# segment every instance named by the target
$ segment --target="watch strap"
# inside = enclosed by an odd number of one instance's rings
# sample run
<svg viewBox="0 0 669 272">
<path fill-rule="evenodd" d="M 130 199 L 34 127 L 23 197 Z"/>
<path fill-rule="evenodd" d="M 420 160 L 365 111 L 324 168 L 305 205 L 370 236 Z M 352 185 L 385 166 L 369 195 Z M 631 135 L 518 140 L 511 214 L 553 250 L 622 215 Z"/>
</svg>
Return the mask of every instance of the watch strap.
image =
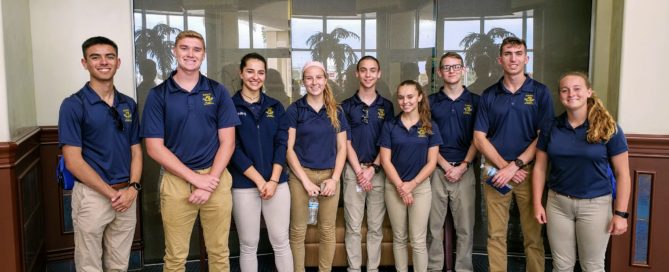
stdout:
<svg viewBox="0 0 669 272">
<path fill-rule="evenodd" d="M 622 211 L 614 210 L 614 215 L 616 215 L 626 219 L 627 218 L 629 217 L 629 213 L 627 212 Z"/>
</svg>

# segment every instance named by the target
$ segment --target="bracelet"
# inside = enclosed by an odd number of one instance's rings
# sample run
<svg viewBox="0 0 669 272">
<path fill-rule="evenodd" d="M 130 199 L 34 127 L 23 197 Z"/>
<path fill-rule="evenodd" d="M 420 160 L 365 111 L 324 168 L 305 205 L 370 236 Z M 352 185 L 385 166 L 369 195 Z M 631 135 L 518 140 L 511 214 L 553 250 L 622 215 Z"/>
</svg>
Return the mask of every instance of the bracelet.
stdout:
<svg viewBox="0 0 669 272">
<path fill-rule="evenodd" d="M 278 184 L 279 182 L 279 181 L 271 179 L 268 181 L 273 182 L 274 182 Z"/>
</svg>

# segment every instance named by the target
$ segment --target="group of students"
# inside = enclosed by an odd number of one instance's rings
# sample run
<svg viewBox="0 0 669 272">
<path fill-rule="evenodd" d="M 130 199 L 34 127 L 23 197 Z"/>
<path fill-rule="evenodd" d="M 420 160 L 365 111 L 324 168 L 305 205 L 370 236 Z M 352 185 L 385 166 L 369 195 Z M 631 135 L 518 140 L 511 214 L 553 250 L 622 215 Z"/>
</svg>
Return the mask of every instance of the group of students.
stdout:
<svg viewBox="0 0 669 272">
<path fill-rule="evenodd" d="M 361 229 L 366 212 L 367 271 L 377 271 L 381 259 L 382 223 L 387 212 L 392 226 L 394 266 L 399 271 L 409 271 L 408 244 L 412 247 L 413 271 L 442 271 L 444 263 L 443 229 L 447 208 L 452 210 L 457 237 L 455 271 L 473 271 L 472 256 L 476 180 L 472 163 L 479 151 L 489 166 L 498 169 L 491 186 L 501 187 L 513 182 L 511 193 L 502 194 L 489 185 L 483 185 L 488 219 L 488 250 L 490 271 L 506 271 L 506 240 L 510 201 L 515 196 L 520 212 L 528 271 L 544 271 L 544 251 L 540 224 L 547 223 L 554 268 L 558 271 L 572 271 L 577 256 L 584 271 L 603 271 L 608 236 L 625 233 L 630 183 L 626 143 L 623 132 L 593 93 L 585 74 L 568 73 L 560 79 L 559 99 L 567 111 L 554 119 L 550 89 L 523 73 L 528 58 L 524 41 L 511 36 L 501 43 L 499 60 L 505 76 L 479 96 L 467 90 L 461 82 L 466 69 L 461 56 L 450 52 L 441 57 L 437 71 L 445 86 L 430 96 L 413 79 L 399 83 L 395 95 L 401 112 L 395 116 L 392 102 L 376 93 L 376 85 L 382 74 L 378 59 L 364 55 L 355 67 L 360 89 L 339 105 L 328 83 L 328 73 L 321 62 L 306 62 L 301 73 L 306 94 L 285 109 L 280 102 L 263 92 L 267 64 L 264 57 L 253 52 L 244 56 L 239 64 L 242 88 L 231 97 L 223 85 L 199 73 L 206 51 L 203 37 L 195 31 L 182 31 L 175 40 L 176 71 L 148 94 L 140 128 L 135 101 L 113 89 L 113 77 L 120 64 L 115 43 L 101 36 L 84 41 L 82 65 L 89 71 L 90 80 L 81 90 L 63 101 L 59 118 L 59 140 L 68 167 L 77 178 L 72 199 L 75 234 L 75 260 L 77 271 L 126 270 L 136 221 L 135 208 L 141 170 L 140 138 L 144 138 L 148 155 L 162 166 L 160 185 L 161 213 L 165 235 L 164 271 L 184 271 L 193 224 L 199 213 L 211 271 L 229 271 L 228 236 L 232 217 L 239 235 L 241 271 L 258 271 L 257 254 L 262 214 L 271 240 L 277 271 L 304 271 L 309 198 L 318 197 L 319 271 L 330 271 L 335 253 L 335 222 L 341 189 L 344 205 L 346 252 L 350 271 L 359 271 L 362 266 Z M 610 166 L 615 174 L 617 191 L 612 212 L 612 187 L 607 170 Z M 542 199 L 547 174 L 549 191 L 546 211 Z"/>
</svg>

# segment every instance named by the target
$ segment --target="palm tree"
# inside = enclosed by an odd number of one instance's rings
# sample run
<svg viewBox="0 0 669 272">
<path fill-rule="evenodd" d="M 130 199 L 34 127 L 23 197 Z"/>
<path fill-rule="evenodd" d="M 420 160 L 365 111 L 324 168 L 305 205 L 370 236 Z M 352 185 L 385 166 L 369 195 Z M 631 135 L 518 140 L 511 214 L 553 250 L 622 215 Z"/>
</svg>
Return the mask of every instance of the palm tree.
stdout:
<svg viewBox="0 0 669 272">
<path fill-rule="evenodd" d="M 465 65 L 471 69 L 479 56 L 486 55 L 488 56 L 491 62 L 489 67 L 496 67 L 495 62 L 498 55 L 500 44 L 494 41 L 498 39 L 503 39 L 510 36 L 514 36 L 514 34 L 502 28 L 493 28 L 484 34 L 472 32 L 463 38 L 459 45 L 464 48 L 466 56 Z"/>
<path fill-rule="evenodd" d="M 339 85 L 343 85 L 343 77 L 346 67 L 357 62 L 357 56 L 351 46 L 341 42 L 341 40 L 351 38 L 360 40 L 360 36 L 355 33 L 342 28 L 335 28 L 329 33 L 319 32 L 309 37 L 306 41 L 312 51 L 311 52 L 312 58 L 321 62 L 326 65 L 329 58 L 333 60 L 338 75 L 337 80 Z"/>
<path fill-rule="evenodd" d="M 172 68 L 174 57 L 171 50 L 174 45 L 174 42 L 169 40 L 171 35 L 175 35 L 181 32 L 181 30 L 170 26 L 166 24 L 158 24 L 150 29 L 143 29 L 135 31 L 135 53 L 138 61 L 148 58 L 155 58 L 162 75 L 162 78 L 166 78 Z"/>
</svg>

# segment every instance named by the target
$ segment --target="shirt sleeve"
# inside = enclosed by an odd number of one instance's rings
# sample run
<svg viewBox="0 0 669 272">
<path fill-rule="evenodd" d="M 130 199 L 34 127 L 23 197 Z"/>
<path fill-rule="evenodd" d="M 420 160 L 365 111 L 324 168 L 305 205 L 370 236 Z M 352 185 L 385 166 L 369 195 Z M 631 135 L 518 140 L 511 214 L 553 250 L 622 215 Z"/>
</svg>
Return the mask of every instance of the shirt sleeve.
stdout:
<svg viewBox="0 0 669 272">
<path fill-rule="evenodd" d="M 385 119 L 386 121 L 391 120 L 393 119 L 395 115 L 394 112 L 394 107 L 392 103 L 388 99 L 387 102 L 385 105 Z"/>
<path fill-rule="evenodd" d="M 281 165 L 285 168 L 286 164 L 287 144 L 287 137 L 288 139 L 287 129 L 283 129 L 280 125 L 275 136 L 274 142 L 274 146 L 273 163 Z M 275 111 L 278 119 L 280 124 L 281 123 L 286 114 L 284 108 L 281 104 L 277 104 L 276 110 Z"/>
<path fill-rule="evenodd" d="M 247 169 L 253 165 L 253 161 L 246 155 L 241 145 L 239 132 L 236 132 L 237 134 L 235 138 L 235 149 L 230 160 L 230 164 L 237 169 L 241 173 L 245 172 Z M 235 128 L 239 130 L 239 127 Z"/>
<path fill-rule="evenodd" d="M 165 102 L 161 97 L 159 89 L 154 88 L 150 90 L 145 103 L 142 118 L 142 123 L 140 136 L 143 138 L 164 138 L 164 134 L 165 126 L 164 127 Z"/>
<path fill-rule="evenodd" d="M 488 96 L 491 95 L 490 91 L 486 91 L 481 97 L 476 115 L 474 130 L 486 133 L 488 132 L 490 126 L 490 122 L 488 114 L 489 109 L 488 100 Z"/>
<path fill-rule="evenodd" d="M 219 102 L 217 110 L 218 120 L 217 126 L 219 129 L 224 128 L 233 127 L 241 123 L 237 115 L 236 109 L 227 89 L 221 84 L 218 85 L 219 91 Z"/>
<path fill-rule="evenodd" d="M 140 125 L 137 105 L 132 99 L 128 97 L 132 102 L 131 104 L 132 108 L 132 121 L 130 131 L 130 143 L 131 145 L 140 144 Z"/>
<path fill-rule="evenodd" d="M 621 127 L 617 125 L 617 131 L 612 137 L 606 144 L 608 157 L 612 157 L 620 154 L 624 152 L 628 151 L 628 147 L 626 139 L 624 135 L 624 133 Z"/>
<path fill-rule="evenodd" d="M 350 127 L 348 121 L 342 109 L 340 107 L 338 110 L 338 119 L 340 123 L 340 132 L 347 132 L 347 138 L 349 133 Z"/>
<path fill-rule="evenodd" d="M 540 124 L 541 125 L 552 120 L 555 116 L 552 98 L 550 89 L 547 87 L 543 87 L 543 94 L 539 106 L 539 113 L 537 122 L 537 128 L 540 128 Z"/>
<path fill-rule="evenodd" d="M 438 146 L 444 143 L 443 142 L 441 135 L 440 130 L 436 122 L 432 121 L 431 121 L 432 125 L 432 132 L 433 132 L 429 137 L 429 147 Z"/>
<path fill-rule="evenodd" d="M 82 102 L 80 102 L 73 96 L 68 97 L 62 103 L 59 112 L 58 127 L 59 147 L 66 145 L 81 147 L 82 145 L 82 139 L 81 135 L 82 131 L 81 124 L 83 120 L 83 107 Z"/>
<path fill-rule="evenodd" d="M 551 121 L 545 122 L 540 126 L 540 131 L 538 137 L 537 144 L 537 148 L 545 152 L 547 151 L 549 142 L 551 137 L 552 129 L 554 121 L 550 120 Z"/>
<path fill-rule="evenodd" d="M 294 103 L 289 106 L 284 115 L 281 119 L 281 128 L 286 130 L 286 131 L 290 128 L 296 128 L 297 126 L 297 107 L 295 103 Z"/>
<path fill-rule="evenodd" d="M 383 126 L 378 142 L 378 146 L 387 148 L 391 148 L 392 144 L 391 139 L 392 121 L 386 121 Z"/>
</svg>

